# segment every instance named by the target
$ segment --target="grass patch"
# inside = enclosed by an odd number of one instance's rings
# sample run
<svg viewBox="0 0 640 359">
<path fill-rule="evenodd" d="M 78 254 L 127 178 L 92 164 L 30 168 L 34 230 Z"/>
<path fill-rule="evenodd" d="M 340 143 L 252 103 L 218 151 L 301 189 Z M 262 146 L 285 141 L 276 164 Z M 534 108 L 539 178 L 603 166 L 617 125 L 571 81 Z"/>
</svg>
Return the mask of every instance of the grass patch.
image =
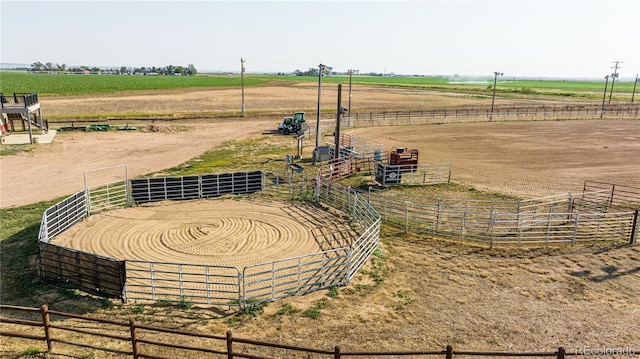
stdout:
<svg viewBox="0 0 640 359">
<path fill-rule="evenodd" d="M 393 309 L 397 311 L 401 311 L 404 310 L 407 305 L 415 301 L 411 298 L 407 292 L 400 290 L 399 290 L 395 292 L 391 295 L 397 300 L 393 303 Z"/>
<path fill-rule="evenodd" d="M 268 137 L 260 137 L 262 138 L 227 142 L 216 148 L 180 165 L 151 175 L 183 176 L 197 174 L 220 172 L 222 170 L 243 170 L 260 168 L 264 169 L 266 164 L 271 163 L 274 169 L 281 170 L 284 165 L 284 158 L 286 154 L 291 152 L 291 148 L 282 144 L 267 143 Z"/>
<path fill-rule="evenodd" d="M 329 292 L 327 294 L 328 297 L 332 298 L 336 298 L 340 295 L 339 294 L 338 286 L 333 286 L 329 288 Z"/>
<path fill-rule="evenodd" d="M 249 300 L 245 305 L 245 307 L 233 315 L 225 319 L 224 323 L 230 327 L 236 327 L 246 321 L 259 316 L 264 313 L 264 308 L 268 303 L 264 302 L 260 302 L 255 299 L 253 300 Z M 294 307 L 284 309 L 280 309 L 278 312 L 279 314 L 282 310 L 282 315 L 287 313 L 284 312 L 289 309 L 294 310 Z"/>
<path fill-rule="evenodd" d="M 163 299 L 158 300 L 156 303 L 158 306 L 171 306 L 183 310 L 191 309 L 193 305 L 193 304 L 192 300 L 191 302 L 188 297 L 181 297 L 179 300 Z M 144 306 L 142 309 L 144 310 Z"/>
<path fill-rule="evenodd" d="M 291 315 L 296 313 L 300 311 L 296 308 L 290 303 L 284 303 L 280 309 L 275 314 L 280 316 L 283 315 Z"/>
<path fill-rule="evenodd" d="M 29 305 L 38 306 L 42 304 L 37 299 L 43 290 L 49 286 L 39 280 L 37 265 L 38 244 L 37 239 L 42 215 L 45 209 L 53 205 L 57 201 L 51 201 L 13 208 L 0 209 L 0 217 L 2 221 L 0 228 L 0 269 L 2 273 L 2 280 L 0 284 L 0 302 L 5 303 L 18 303 L 22 305 Z"/>
<path fill-rule="evenodd" d="M 326 308 L 328 304 L 328 299 L 326 298 L 322 298 L 318 300 L 317 300 L 312 307 L 306 309 L 300 314 L 304 317 L 307 317 L 313 319 L 317 319 L 321 316 L 322 310 Z"/>
<path fill-rule="evenodd" d="M 313 319 L 317 319 L 320 317 L 321 313 L 321 312 L 318 308 L 312 307 L 307 309 L 302 312 L 302 316 L 307 317 Z"/>
<path fill-rule="evenodd" d="M 264 308 L 267 304 L 263 302 L 258 302 L 254 300 L 255 301 L 249 301 L 247 302 L 245 307 L 241 312 L 242 314 L 247 315 L 251 317 L 255 317 L 264 313 Z"/>
<path fill-rule="evenodd" d="M 132 314 L 143 314 L 145 311 L 145 309 L 143 305 L 135 305 L 131 310 Z"/>
<path fill-rule="evenodd" d="M 491 193 L 478 190 L 474 187 L 470 187 L 452 182 L 449 183 L 446 183 L 422 186 L 394 186 L 391 191 L 405 194 L 433 198 L 479 200 L 504 201 L 514 201 L 520 198 L 496 192 Z"/>
<path fill-rule="evenodd" d="M 2 145 L 0 148 L 0 157 L 4 156 L 8 156 L 15 155 L 21 153 L 27 153 L 32 151 L 35 149 L 35 145 Z"/>
</svg>

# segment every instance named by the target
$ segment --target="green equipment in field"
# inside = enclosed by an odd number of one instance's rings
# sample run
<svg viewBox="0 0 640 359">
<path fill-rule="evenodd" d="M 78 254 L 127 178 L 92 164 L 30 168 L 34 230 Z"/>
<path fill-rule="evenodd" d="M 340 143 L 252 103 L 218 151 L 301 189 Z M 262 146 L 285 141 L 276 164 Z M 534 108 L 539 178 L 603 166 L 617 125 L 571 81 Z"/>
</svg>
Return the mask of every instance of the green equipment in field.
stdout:
<svg viewBox="0 0 640 359">
<path fill-rule="evenodd" d="M 306 130 L 307 124 L 306 126 L 305 112 L 296 112 L 293 116 L 289 117 L 285 117 L 282 123 L 278 127 L 278 132 L 282 133 L 286 135 L 293 133 L 297 134 L 299 137 L 300 133 Z"/>
</svg>

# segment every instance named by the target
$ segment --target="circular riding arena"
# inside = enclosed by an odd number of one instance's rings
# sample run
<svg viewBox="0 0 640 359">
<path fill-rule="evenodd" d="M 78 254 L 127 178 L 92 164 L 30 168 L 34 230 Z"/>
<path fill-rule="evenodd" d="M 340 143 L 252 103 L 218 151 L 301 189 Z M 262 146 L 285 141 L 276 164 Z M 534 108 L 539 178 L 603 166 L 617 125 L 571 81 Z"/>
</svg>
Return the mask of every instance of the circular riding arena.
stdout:
<svg viewBox="0 0 640 359">
<path fill-rule="evenodd" d="M 226 196 L 222 198 L 182 201 L 168 201 L 149 203 L 134 207 L 102 212 L 88 217 L 53 239 L 50 243 L 121 260 L 136 260 L 154 262 L 168 262 L 186 264 L 244 267 L 255 264 L 279 260 L 346 246 L 357 236 L 353 221 L 347 216 L 336 210 L 304 202 L 283 200 L 261 196 L 233 197 Z"/>
</svg>

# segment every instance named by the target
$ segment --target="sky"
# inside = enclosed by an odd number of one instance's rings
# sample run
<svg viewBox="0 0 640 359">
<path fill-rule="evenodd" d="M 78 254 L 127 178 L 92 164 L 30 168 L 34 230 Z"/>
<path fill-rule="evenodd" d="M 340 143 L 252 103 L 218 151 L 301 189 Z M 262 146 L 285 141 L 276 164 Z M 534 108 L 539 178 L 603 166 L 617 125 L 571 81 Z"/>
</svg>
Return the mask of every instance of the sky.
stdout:
<svg viewBox="0 0 640 359">
<path fill-rule="evenodd" d="M 340 73 L 351 69 L 385 74 L 459 76 L 492 76 L 497 71 L 508 77 L 559 78 L 601 78 L 612 73 L 615 60 L 619 62 L 619 78 L 633 80 L 640 69 L 640 0 L 556 1 L 528 1 L 512 0 L 490 1 L 150 1 L 14 1 L 1 0 L 0 5 L 0 63 L 31 64 L 35 62 L 95 67 L 194 65 L 199 72 L 220 71 L 240 72 L 240 60 L 244 58 L 246 73 L 305 71 L 324 63 Z"/>
</svg>

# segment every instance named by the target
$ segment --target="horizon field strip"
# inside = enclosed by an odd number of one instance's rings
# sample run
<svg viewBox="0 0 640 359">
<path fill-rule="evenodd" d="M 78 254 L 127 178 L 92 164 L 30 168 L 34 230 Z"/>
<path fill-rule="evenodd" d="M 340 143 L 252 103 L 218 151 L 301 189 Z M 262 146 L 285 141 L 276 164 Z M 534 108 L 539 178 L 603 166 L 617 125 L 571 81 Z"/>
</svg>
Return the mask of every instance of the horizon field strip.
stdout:
<svg viewBox="0 0 640 359">
<path fill-rule="evenodd" d="M 161 76 L 46 74 L 2 70 L 0 74 L 0 91 L 6 95 L 17 93 L 36 93 L 48 96 L 66 96 L 104 94 L 112 94 L 131 91 L 184 89 L 193 88 L 222 87 L 242 87 L 242 80 L 239 74 L 224 75 L 210 74 L 202 74 L 195 76 Z M 391 77 L 354 75 L 351 80 L 354 85 L 364 85 L 461 90 L 479 91 L 492 88 L 494 82 L 490 79 L 477 79 L 438 77 Z M 529 89 L 533 91 L 591 93 L 601 93 L 604 89 L 605 81 L 551 80 L 525 80 L 498 78 L 496 90 Z M 244 75 L 244 86 L 282 85 L 291 82 L 305 82 L 318 83 L 317 76 L 289 76 L 256 74 Z M 632 93 L 634 89 L 634 81 L 618 81 L 615 85 L 614 93 Z M 344 75 L 323 76 L 322 82 L 349 84 L 349 76 Z M 607 86 L 611 89 L 611 80 Z"/>
</svg>

